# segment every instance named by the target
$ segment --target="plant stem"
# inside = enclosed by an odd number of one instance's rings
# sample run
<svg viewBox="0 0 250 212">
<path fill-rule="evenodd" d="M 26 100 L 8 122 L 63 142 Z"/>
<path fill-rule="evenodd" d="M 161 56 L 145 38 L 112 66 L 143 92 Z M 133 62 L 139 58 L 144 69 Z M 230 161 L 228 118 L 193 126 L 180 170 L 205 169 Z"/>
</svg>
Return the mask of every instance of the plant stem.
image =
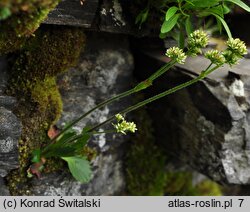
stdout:
<svg viewBox="0 0 250 212">
<path fill-rule="evenodd" d="M 206 70 L 202 71 L 200 75 L 196 78 L 193 79 L 187 82 L 181 84 L 173 88 L 169 89 L 166 91 L 154 96 L 136 104 L 127 108 L 120 112 L 120 114 L 126 114 L 135 110 L 152 102 L 159 99 L 164 97 L 175 92 L 179 90 L 187 87 L 203 79 L 208 75 L 215 70 L 221 66 L 218 65 L 210 69 L 208 68 L 211 67 L 211 63 L 207 68 Z M 116 118 L 114 117 L 116 116 L 112 116 L 105 121 L 97 125 L 90 129 L 89 128 L 89 132 L 93 131 L 104 125 L 109 122 Z"/>
<path fill-rule="evenodd" d="M 208 70 L 207 69 L 201 73 L 198 77 L 193 79 L 189 81 L 179 85 L 166 91 L 154 96 L 136 104 L 136 105 L 129 107 L 122 111 L 121 114 L 126 114 L 150 103 L 154 101 L 164 97 L 175 92 L 179 90 L 187 87 L 203 79 L 209 74 L 218 68 L 220 66 L 216 66 Z"/>
<path fill-rule="evenodd" d="M 182 14 L 183 15 L 187 17 L 190 17 L 190 15 L 186 14 L 182 9 L 181 1 L 178 1 L 178 5 L 179 9 Z"/>
<path fill-rule="evenodd" d="M 101 123 L 96 125 L 87 131 L 87 132 L 91 132 L 94 131 L 100 127 L 106 124 L 107 123 L 108 123 L 114 119 L 115 119 L 115 116 L 112 116 L 106 120 L 105 121 Z M 121 113 L 122 115 L 123 110 Z"/>
<path fill-rule="evenodd" d="M 91 113 L 97 109 L 101 108 L 108 104 L 118 100 L 122 98 L 126 97 L 134 93 L 136 93 L 147 88 L 152 85 L 152 82 L 163 74 L 171 68 L 176 62 L 176 60 L 171 60 L 171 61 L 167 63 L 154 73 L 147 79 L 141 82 L 133 88 L 129 90 L 115 96 L 99 104 L 95 107 L 90 110 L 75 120 L 68 125 L 56 136 L 51 140 L 52 143 L 56 141 L 57 138 L 73 126 Z"/>
<path fill-rule="evenodd" d="M 157 71 L 151 75 L 148 79 L 149 81 L 153 81 L 159 77 L 172 67 L 176 62 L 176 60 L 171 60 L 171 61 L 167 63 L 163 66 Z"/>
<path fill-rule="evenodd" d="M 80 134 L 79 135 L 75 135 L 69 138 L 63 142 L 60 143 L 61 146 L 65 144 L 65 143 L 69 143 L 74 141 L 82 137 L 84 135 Z M 49 157 L 45 155 L 47 154 L 46 153 L 50 150 L 51 146 L 56 145 L 59 143 L 54 144 L 56 143 L 54 142 L 52 142 L 46 146 L 42 149 L 41 155 L 45 156 L 43 157 Z"/>
<path fill-rule="evenodd" d="M 54 137 L 51 141 L 52 142 L 56 141 L 57 138 L 73 126 L 81 120 L 97 109 L 102 107 L 108 104 L 117 100 L 125 97 L 134 93 L 135 92 L 134 88 L 132 89 L 131 89 L 120 94 L 105 101 L 99 104 L 95 107 L 90 110 L 84 114 L 82 115 L 78 118 L 65 127 L 58 135 Z"/>
</svg>

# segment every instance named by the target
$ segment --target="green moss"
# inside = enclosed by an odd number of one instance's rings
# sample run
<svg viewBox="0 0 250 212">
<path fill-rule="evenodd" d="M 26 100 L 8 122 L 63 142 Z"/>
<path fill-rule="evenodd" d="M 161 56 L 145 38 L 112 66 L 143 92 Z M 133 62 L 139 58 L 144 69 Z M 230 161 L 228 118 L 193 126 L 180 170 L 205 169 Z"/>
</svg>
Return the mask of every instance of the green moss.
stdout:
<svg viewBox="0 0 250 212">
<path fill-rule="evenodd" d="M 18 100 L 18 106 L 14 113 L 21 119 L 23 127 L 22 135 L 19 144 L 19 151 L 20 169 L 15 171 L 8 176 L 9 184 L 12 194 L 18 195 L 23 194 L 28 194 L 31 190 L 27 188 L 28 180 L 26 177 L 26 171 L 30 163 L 30 159 L 32 150 L 40 147 L 46 144 L 49 140 L 47 134 L 49 129 L 59 118 L 62 111 L 62 101 L 57 87 L 56 80 L 56 75 L 63 72 L 75 65 L 80 54 L 82 47 L 84 47 L 85 39 L 83 32 L 79 29 L 75 28 L 59 27 L 42 27 L 36 32 L 36 36 L 28 40 L 23 48 L 17 55 L 12 65 L 9 84 L 8 94 L 15 96 Z M 49 160 L 46 169 L 46 171 L 53 171 L 59 168 L 60 164 Z"/>
<path fill-rule="evenodd" d="M 60 0 L 8 0 L 0 2 L 0 8 L 5 8 L 6 11 L 10 11 L 7 16 L 5 11 L 2 17 L 0 32 L 0 54 L 4 54 L 15 51 L 21 47 L 24 43 L 26 38 L 31 36 L 40 25 L 47 16 L 50 11 L 57 5 Z"/>
<path fill-rule="evenodd" d="M 36 33 L 34 38 L 28 40 L 23 48 L 16 61 L 13 68 L 15 72 L 16 78 L 20 75 L 20 71 L 23 79 L 25 77 L 26 81 L 28 80 L 32 81 L 37 80 L 44 79 L 47 77 L 52 77 L 59 73 L 61 73 L 66 70 L 73 65 L 76 64 L 80 51 L 84 44 L 84 35 L 82 31 L 77 28 L 61 27 L 46 26 L 42 26 Z"/>
<path fill-rule="evenodd" d="M 51 159 L 47 159 L 45 165 L 44 164 L 43 174 L 55 172 L 59 170 L 63 170 L 65 163 L 63 160 L 57 160 L 54 158 L 49 158 Z"/>
<path fill-rule="evenodd" d="M 7 7 L 4 7 L 0 8 L 0 20 L 2 20 L 7 19 L 10 15 L 11 17 L 11 12 L 9 8 Z"/>
<path fill-rule="evenodd" d="M 136 120 L 138 131 L 132 141 L 133 142 L 131 146 L 126 160 L 127 162 L 126 174 L 126 178 L 127 188 L 129 195 L 164 195 L 165 175 L 165 157 L 162 153 L 160 149 L 155 145 L 152 129 L 152 125 L 148 116 L 144 109 L 136 112 Z"/>
<path fill-rule="evenodd" d="M 220 186 L 216 183 L 210 180 L 204 180 L 197 184 L 198 185 L 193 185 L 193 174 L 190 172 L 172 172 L 170 173 L 166 173 L 166 175 L 165 194 L 171 196 L 221 196 L 222 194 Z"/>
<path fill-rule="evenodd" d="M 81 155 L 86 157 L 88 161 L 92 161 L 96 158 L 98 153 L 97 154 L 97 150 L 88 146 L 84 146 L 83 151 L 82 149 Z"/>
<path fill-rule="evenodd" d="M 43 81 L 39 81 L 29 88 L 30 90 L 33 101 L 39 103 L 39 110 L 43 111 L 47 110 L 52 114 L 48 114 L 49 118 L 54 116 L 54 121 L 57 121 L 60 117 L 60 115 L 62 111 L 62 103 L 60 94 L 57 88 L 56 80 L 55 77 L 46 77 Z M 52 108 L 48 110 L 48 106 Z M 50 123 L 53 124 L 53 123 L 54 122 Z"/>
<path fill-rule="evenodd" d="M 192 173 L 188 172 L 167 172 L 166 175 L 165 194 L 169 196 L 189 195 L 195 194 L 194 193 L 192 182 Z"/>
<path fill-rule="evenodd" d="M 221 189 L 221 187 L 216 183 L 210 180 L 205 180 L 195 186 L 197 193 L 197 195 L 202 196 L 221 196 L 223 195 Z"/>
</svg>

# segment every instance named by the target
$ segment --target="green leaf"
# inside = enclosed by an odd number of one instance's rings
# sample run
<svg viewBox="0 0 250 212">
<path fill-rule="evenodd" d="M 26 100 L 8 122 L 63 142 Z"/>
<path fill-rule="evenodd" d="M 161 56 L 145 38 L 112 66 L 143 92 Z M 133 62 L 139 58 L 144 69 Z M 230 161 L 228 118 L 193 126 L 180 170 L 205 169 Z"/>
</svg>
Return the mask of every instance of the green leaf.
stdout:
<svg viewBox="0 0 250 212">
<path fill-rule="evenodd" d="M 182 50 L 185 46 L 185 37 L 183 32 L 181 31 L 180 31 L 178 40 L 178 44 L 179 48 L 182 48 Z"/>
<path fill-rule="evenodd" d="M 146 23 L 146 21 L 148 17 L 149 9 L 147 8 L 145 9 L 139 13 L 140 14 L 136 17 L 135 24 L 139 24 L 140 26 L 141 28 L 141 26 L 145 21 Z"/>
<path fill-rule="evenodd" d="M 237 5 L 248 12 L 250 12 L 250 7 L 240 0 L 222 0 L 225 2 L 229 2 L 233 3 Z"/>
<path fill-rule="evenodd" d="M 56 157 L 67 157 L 74 156 L 76 153 L 76 149 L 74 147 L 68 146 L 52 146 L 50 149 L 43 153 L 43 155 L 45 158 Z"/>
<path fill-rule="evenodd" d="M 224 4 L 223 5 L 223 13 L 226 14 L 227 14 L 231 11 L 229 7 Z"/>
<path fill-rule="evenodd" d="M 213 15 L 221 22 L 223 26 L 226 31 L 229 38 L 232 38 L 232 35 L 230 30 L 227 24 L 224 20 L 224 19 L 220 17 L 220 16 L 215 13 L 210 13 Z"/>
<path fill-rule="evenodd" d="M 87 126 L 83 128 L 81 133 L 85 133 L 89 131 L 91 128 L 90 126 Z"/>
<path fill-rule="evenodd" d="M 77 135 L 77 132 L 75 130 L 71 129 L 69 129 L 69 130 L 65 132 L 56 139 L 57 140 L 56 143 L 59 144 L 65 143 L 68 139 L 73 137 L 73 136 Z"/>
<path fill-rule="evenodd" d="M 173 28 L 176 24 L 180 16 L 180 14 L 176 14 L 173 16 L 168 21 L 164 21 L 164 22 L 161 28 L 161 33 L 166 33 L 172 30 Z"/>
<path fill-rule="evenodd" d="M 199 8 L 207 8 L 212 7 L 218 4 L 218 0 L 191 0 L 189 1 L 193 3 L 191 4 L 189 3 L 184 5 L 185 9 L 190 8 L 194 9 Z"/>
<path fill-rule="evenodd" d="M 78 135 L 76 131 L 71 128 L 70 128 L 59 137 L 58 137 L 56 142 L 54 143 L 49 144 L 48 146 L 43 149 L 42 154 L 45 157 L 66 157 L 73 156 L 80 153 L 83 149 L 87 142 L 90 138 L 91 135 L 87 132 L 90 128 L 91 127 L 86 127 L 82 130 L 81 134 Z"/>
<path fill-rule="evenodd" d="M 217 18 L 216 17 L 217 26 L 220 34 L 222 31 L 222 25 L 221 21 Z"/>
<path fill-rule="evenodd" d="M 185 22 L 185 27 L 187 35 L 191 34 L 193 31 L 192 22 L 191 24 L 191 19 L 192 18 L 188 17 Z"/>
<path fill-rule="evenodd" d="M 71 127 L 69 130 L 65 132 L 56 139 L 56 142 L 48 144 L 43 150 L 42 148 L 42 155 L 46 157 L 54 157 L 63 156 L 65 155 L 60 155 L 61 152 L 59 151 L 62 151 L 62 154 L 65 154 L 66 150 L 64 150 L 64 148 L 68 149 L 69 141 L 73 140 L 71 139 L 77 136 L 76 130 L 75 132 Z M 71 149 L 70 151 L 72 151 Z"/>
<path fill-rule="evenodd" d="M 141 23 L 142 17 L 142 12 L 138 14 L 135 20 L 135 24 L 137 24 Z"/>
<path fill-rule="evenodd" d="M 148 9 L 142 14 L 141 23 L 143 23 L 147 20 L 149 11 Z"/>
<path fill-rule="evenodd" d="M 175 6 L 170 7 L 167 11 L 165 17 L 166 22 L 167 21 L 174 15 L 175 15 L 175 14 L 179 9 Z"/>
<path fill-rule="evenodd" d="M 87 143 L 90 138 L 90 135 L 86 133 L 83 133 L 81 137 L 74 142 L 74 143 L 69 146 L 73 147 L 76 151 L 77 152 L 83 151 L 82 150 L 83 148 Z"/>
<path fill-rule="evenodd" d="M 2 7 L 4 8 L 0 8 L 0 20 L 4 20 L 8 18 L 10 15 L 11 17 L 11 12 L 9 8 L 7 7 Z"/>
<path fill-rule="evenodd" d="M 63 143 L 57 143 L 50 145 L 49 149 L 43 152 L 43 156 L 48 158 L 49 157 L 64 157 L 73 156 L 81 152 L 84 147 L 87 143 L 88 139 L 89 141 L 90 135 L 86 133 L 84 134 L 75 136 L 68 138 L 68 140 Z"/>
<path fill-rule="evenodd" d="M 76 156 L 74 157 L 62 157 L 62 159 L 66 161 L 68 164 L 69 169 L 73 177 L 78 181 L 82 183 L 86 183 L 89 182 L 92 176 L 92 173 L 91 168 L 89 162 L 85 157 Z"/>
<path fill-rule="evenodd" d="M 194 5 L 192 2 L 192 0 L 185 0 L 186 2 L 192 5 Z"/>
<path fill-rule="evenodd" d="M 41 160 L 41 150 L 39 149 L 37 149 L 32 152 L 32 157 L 31 161 L 34 163 L 39 163 Z"/>
<path fill-rule="evenodd" d="M 160 33 L 159 36 L 159 38 L 164 39 L 167 37 L 167 33 Z"/>
<path fill-rule="evenodd" d="M 206 11 L 206 12 L 213 13 L 217 14 L 218 15 L 223 18 L 224 18 L 224 12 L 223 14 L 224 11 L 222 6 L 220 4 L 219 6 L 211 8 L 207 10 Z"/>
</svg>

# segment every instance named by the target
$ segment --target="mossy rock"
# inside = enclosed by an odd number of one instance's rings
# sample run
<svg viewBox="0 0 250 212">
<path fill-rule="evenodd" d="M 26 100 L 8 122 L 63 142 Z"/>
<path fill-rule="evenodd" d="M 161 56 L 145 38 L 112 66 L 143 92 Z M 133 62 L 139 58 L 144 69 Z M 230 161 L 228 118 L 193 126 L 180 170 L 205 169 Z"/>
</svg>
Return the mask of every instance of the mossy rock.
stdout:
<svg viewBox="0 0 250 212">
<path fill-rule="evenodd" d="M 160 195 L 164 195 L 165 175 L 165 164 L 166 158 L 157 145 L 155 145 L 155 140 L 154 140 L 152 124 L 145 110 L 138 110 L 135 120 L 137 124 L 138 131 L 134 137 L 131 141 L 132 143 L 126 159 L 126 181 L 128 193 L 130 195 L 156 196 Z"/>
<path fill-rule="evenodd" d="M 222 194 L 220 186 L 216 183 L 210 180 L 206 179 L 195 185 L 193 185 L 193 176 L 192 172 L 182 171 L 178 171 L 180 172 L 170 172 L 166 173 L 166 174 L 165 195 L 172 196 L 221 196 Z"/>
<path fill-rule="evenodd" d="M 185 195 L 189 195 L 195 192 L 193 190 L 192 179 L 193 179 L 192 174 L 191 172 L 167 172 L 166 174 L 165 191 L 165 195 L 172 196 Z"/>
<path fill-rule="evenodd" d="M 8 178 L 9 184 L 12 194 L 19 195 L 30 194 L 30 190 L 27 187 L 29 181 L 26 176 L 26 172 L 30 163 L 31 151 L 45 145 L 49 140 L 47 134 L 49 129 L 60 117 L 62 110 L 62 102 L 56 81 L 56 76 L 75 65 L 82 49 L 85 43 L 85 37 L 81 29 L 65 27 L 44 26 L 37 31 L 34 37 L 29 39 L 22 48 L 16 55 L 11 67 L 9 84 L 7 94 L 15 96 L 18 100 L 18 106 L 14 113 L 21 119 L 23 127 L 22 135 L 19 144 L 19 151 L 20 169 L 13 172 Z M 52 161 L 47 164 L 54 167 L 46 167 L 47 172 L 49 170 L 53 171 L 59 167 Z"/>
<path fill-rule="evenodd" d="M 195 186 L 196 192 L 197 190 L 197 195 L 202 196 L 221 196 L 223 195 L 221 186 L 214 182 L 210 180 L 205 180 L 201 182 Z"/>
<path fill-rule="evenodd" d="M 84 33 L 78 28 L 65 27 L 53 26 L 41 26 L 41 28 L 36 32 L 35 36 L 27 41 L 18 55 L 18 57 L 16 60 L 12 69 L 13 70 L 12 77 L 14 73 L 16 78 L 22 75 L 21 80 L 22 82 L 25 77 L 25 82 L 45 79 L 47 77 L 52 77 L 66 70 L 70 67 L 76 64 L 79 55 L 81 50 L 84 45 L 84 39 L 85 41 Z"/>
<path fill-rule="evenodd" d="M 26 38 L 31 36 L 35 32 L 51 10 L 53 10 L 60 0 L 5 0 L 0 3 L 0 26 L 1 24 L 0 31 L 0 54 L 6 54 L 10 52 L 13 52 L 19 49 L 24 43 Z"/>
</svg>

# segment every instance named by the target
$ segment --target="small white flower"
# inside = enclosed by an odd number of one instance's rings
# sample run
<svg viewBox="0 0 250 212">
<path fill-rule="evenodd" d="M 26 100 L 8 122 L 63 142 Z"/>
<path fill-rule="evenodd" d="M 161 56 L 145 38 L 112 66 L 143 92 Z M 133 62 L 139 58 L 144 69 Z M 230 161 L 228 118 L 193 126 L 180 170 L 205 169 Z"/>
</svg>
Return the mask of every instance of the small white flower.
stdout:
<svg viewBox="0 0 250 212">
<path fill-rule="evenodd" d="M 199 30 L 195 30 L 194 32 L 189 35 L 188 40 L 188 45 L 189 55 L 195 56 L 202 53 L 201 48 L 203 48 L 207 46 L 208 42 L 208 36 L 205 31 Z"/>
<path fill-rule="evenodd" d="M 135 133 L 136 129 L 137 131 L 136 124 L 133 122 L 127 122 L 124 117 L 120 114 L 118 114 L 115 116 L 117 120 L 117 124 L 113 124 L 114 127 L 118 133 L 121 133 L 126 134 L 127 131 L 134 133 Z"/>
<path fill-rule="evenodd" d="M 183 64 L 184 64 L 187 57 L 185 53 L 184 54 L 183 50 L 178 47 L 173 47 L 169 48 L 166 52 L 166 56 L 167 56 L 172 59 L 176 60 L 178 63 Z"/>
<path fill-rule="evenodd" d="M 116 114 L 115 116 L 118 122 L 125 120 L 124 119 L 124 117 L 120 114 Z"/>
<path fill-rule="evenodd" d="M 228 48 L 224 51 L 223 56 L 225 57 L 226 63 L 227 63 L 231 66 L 237 64 L 238 64 L 239 59 L 240 59 L 245 55 L 243 54 L 247 54 L 247 49 L 245 43 L 238 38 L 235 39 L 231 38 L 225 43 L 228 45 Z"/>
<path fill-rule="evenodd" d="M 241 56 L 240 57 L 236 54 L 230 50 L 225 50 L 223 53 L 223 55 L 226 61 L 226 63 L 230 65 L 230 66 L 235 65 L 239 63 L 239 58 L 240 60 Z"/>
<path fill-rule="evenodd" d="M 217 50 L 210 50 L 205 53 L 205 57 L 210 60 L 213 64 L 220 65 L 224 64 L 226 61 L 224 56 Z"/>
<path fill-rule="evenodd" d="M 247 54 L 247 49 L 245 43 L 238 38 L 235 39 L 231 38 L 225 43 L 228 45 L 228 49 L 232 51 L 237 54 L 241 55 L 242 56 L 246 54 Z"/>
<path fill-rule="evenodd" d="M 190 47 L 203 48 L 207 46 L 208 42 L 208 37 L 207 33 L 202 30 L 195 30 L 194 32 L 190 34 L 188 40 L 188 44 Z"/>
</svg>

